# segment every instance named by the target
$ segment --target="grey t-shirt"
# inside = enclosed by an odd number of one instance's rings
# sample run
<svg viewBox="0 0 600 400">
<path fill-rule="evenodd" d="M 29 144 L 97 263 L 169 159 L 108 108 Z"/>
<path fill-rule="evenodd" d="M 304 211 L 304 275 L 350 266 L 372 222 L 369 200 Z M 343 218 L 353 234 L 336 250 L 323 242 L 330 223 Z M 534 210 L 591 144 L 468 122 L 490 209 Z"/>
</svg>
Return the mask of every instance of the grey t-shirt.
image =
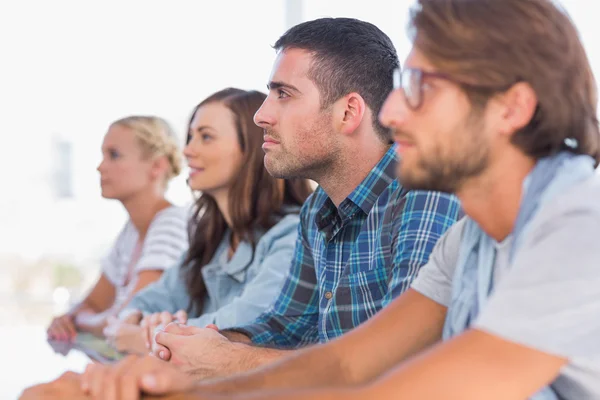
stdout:
<svg viewBox="0 0 600 400">
<path fill-rule="evenodd" d="M 600 399 L 600 244 L 600 176 L 596 176 L 559 195 L 543 206 L 531 222 L 527 237 L 523 240 L 511 266 L 507 264 L 511 238 L 498 245 L 494 270 L 494 290 L 472 327 L 522 345 L 569 359 L 552 386 L 563 400 Z M 458 221 L 437 244 L 427 265 L 423 267 L 412 285 L 413 289 L 445 306 L 450 304 L 452 283 L 465 221 Z"/>
</svg>

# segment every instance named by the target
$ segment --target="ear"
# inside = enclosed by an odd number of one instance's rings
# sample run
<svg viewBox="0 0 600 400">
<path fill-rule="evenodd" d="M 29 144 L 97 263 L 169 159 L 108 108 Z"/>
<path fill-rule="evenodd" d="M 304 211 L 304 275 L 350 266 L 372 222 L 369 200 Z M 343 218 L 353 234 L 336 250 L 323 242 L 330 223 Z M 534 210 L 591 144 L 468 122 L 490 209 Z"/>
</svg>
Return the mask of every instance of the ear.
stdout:
<svg viewBox="0 0 600 400">
<path fill-rule="evenodd" d="M 529 124 L 535 113 L 538 103 L 537 95 L 531 86 L 527 83 L 523 82 L 519 82 L 513 86 L 501 96 L 500 101 L 503 107 L 501 118 L 501 133 L 505 135 L 511 135 Z"/>
<path fill-rule="evenodd" d="M 335 106 L 334 114 L 336 117 L 336 123 L 340 132 L 345 135 L 349 135 L 356 131 L 362 121 L 366 111 L 366 104 L 363 98 L 357 93 L 353 92 L 345 96 L 336 102 Z"/>
<path fill-rule="evenodd" d="M 150 173 L 153 180 L 159 179 L 163 179 L 167 174 L 167 172 L 170 167 L 169 163 L 166 156 L 162 156 L 154 159 L 152 162 Z"/>
</svg>

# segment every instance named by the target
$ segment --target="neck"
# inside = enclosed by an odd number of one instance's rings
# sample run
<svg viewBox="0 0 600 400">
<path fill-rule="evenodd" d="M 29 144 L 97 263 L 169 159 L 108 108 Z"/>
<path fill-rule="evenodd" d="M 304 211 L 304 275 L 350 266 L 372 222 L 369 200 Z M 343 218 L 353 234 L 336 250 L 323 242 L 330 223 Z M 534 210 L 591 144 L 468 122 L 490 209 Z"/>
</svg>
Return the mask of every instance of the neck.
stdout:
<svg viewBox="0 0 600 400">
<path fill-rule="evenodd" d="M 465 183 L 456 194 L 460 200 L 465 213 L 471 217 L 481 228 L 484 232 L 500 243 L 513 231 L 515 222 L 520 208 L 524 181 L 535 165 L 535 160 L 514 149 L 505 149 L 500 157 L 495 160 L 491 159 L 489 168 L 480 176 Z"/>
<path fill-rule="evenodd" d="M 357 146 L 353 146 L 340 153 L 347 154 L 347 157 L 340 157 L 319 176 L 312 178 L 320 185 L 330 198 L 337 208 L 345 198 L 347 198 L 366 177 L 389 149 L 390 145 L 385 144 L 377 140 L 373 144 L 373 136 L 370 136 L 371 143 L 365 143 L 359 142 Z M 360 153 L 360 157 L 355 156 Z"/>
<path fill-rule="evenodd" d="M 165 196 L 161 193 L 153 192 L 141 192 L 122 202 L 128 214 L 130 219 L 138 232 L 140 241 L 142 242 L 153 219 L 158 212 L 172 205 L 163 197 Z"/>
<path fill-rule="evenodd" d="M 229 194 L 227 190 L 218 190 L 218 191 L 206 193 L 214 199 L 216 203 L 228 226 L 228 227 L 232 227 L 232 222 L 229 207 Z"/>
<path fill-rule="evenodd" d="M 229 194 L 227 190 L 221 190 L 209 194 L 215 201 L 229 228 L 231 229 L 232 225 L 232 221 L 230 212 L 229 207 Z M 232 230 L 230 240 L 230 244 L 228 256 L 230 260 L 237 247 L 239 243 L 239 239 Z"/>
</svg>

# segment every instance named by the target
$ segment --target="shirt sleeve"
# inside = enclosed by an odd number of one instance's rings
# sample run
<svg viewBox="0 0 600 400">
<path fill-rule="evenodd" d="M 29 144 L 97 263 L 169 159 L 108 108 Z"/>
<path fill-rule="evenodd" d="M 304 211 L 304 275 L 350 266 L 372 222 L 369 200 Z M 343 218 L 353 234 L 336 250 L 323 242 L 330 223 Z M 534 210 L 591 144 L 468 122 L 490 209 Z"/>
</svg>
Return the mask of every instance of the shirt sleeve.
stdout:
<svg viewBox="0 0 600 400">
<path fill-rule="evenodd" d="M 101 261 L 101 271 L 114 286 L 121 286 L 125 277 L 125 273 L 123 261 L 121 260 L 124 255 L 122 254 L 122 247 L 125 247 L 127 242 L 131 240 L 131 233 L 130 222 L 127 222 L 117 237 L 109 252 Z"/>
<path fill-rule="evenodd" d="M 152 222 L 145 237 L 140 256 L 135 266 L 135 274 L 145 270 L 164 270 L 175 265 L 183 253 L 188 249 L 189 242 L 187 231 L 188 216 L 184 209 L 177 207 L 171 209 L 167 209 L 158 214 Z"/>
<path fill-rule="evenodd" d="M 258 263 L 257 272 L 245 286 L 241 294 L 228 304 L 214 312 L 205 314 L 197 318 L 190 319 L 188 324 L 203 327 L 209 324 L 216 324 L 221 330 L 236 325 L 250 323 L 271 306 L 281 290 L 289 271 L 297 236 L 298 217 L 296 215 L 287 217 L 267 232 L 257 247 L 257 251 L 262 244 L 267 248 L 262 256 L 262 260 Z M 264 243 L 265 239 L 270 243 Z"/>
<path fill-rule="evenodd" d="M 244 333 L 256 344 L 260 345 L 275 346 L 281 348 L 294 348 L 318 342 L 318 332 L 317 328 L 319 315 L 318 300 L 318 289 L 312 252 L 305 233 L 305 223 L 301 216 L 301 222 L 298 228 L 298 236 L 291 268 L 280 294 L 274 304 L 269 309 L 250 324 L 235 327 L 233 330 Z"/>
<path fill-rule="evenodd" d="M 389 281 L 387 294 L 383 300 L 383 306 L 387 305 L 395 298 L 408 289 L 422 267 L 426 265 L 436 244 L 444 234 L 459 218 L 462 212 L 459 202 L 455 196 L 437 192 L 421 191 L 409 191 L 403 199 L 403 207 L 398 208 L 399 214 L 393 217 L 397 224 L 394 230 L 396 237 L 392 240 L 393 261 L 392 276 Z"/>
<path fill-rule="evenodd" d="M 596 360 L 600 357 L 600 276 L 598 272 L 600 256 L 598 241 L 600 234 L 600 213 L 571 207 L 562 213 L 547 214 L 535 221 L 542 221 L 534 225 L 518 250 L 509 271 L 498 284 L 485 307 L 475 322 L 474 327 L 519 344 L 550 354 L 561 356 L 569 359 Z M 589 198 L 584 200 L 588 203 L 598 201 Z"/>
<path fill-rule="evenodd" d="M 412 284 L 411 288 L 445 307 L 449 307 L 451 301 L 452 291 L 452 283 L 458 260 L 461 239 L 465 223 L 465 219 L 463 218 L 448 230 L 440 240 L 436 244 L 426 265 L 422 267 Z"/>
<path fill-rule="evenodd" d="M 189 305 L 189 297 L 187 294 L 187 289 L 181 277 L 181 267 L 185 257 L 185 253 L 176 266 L 165 271 L 158 280 L 150 284 L 138 292 L 136 294 L 121 313 L 125 313 L 127 310 L 136 309 L 142 311 L 143 315 L 166 311 L 174 313 L 182 309 L 187 309 Z"/>
</svg>

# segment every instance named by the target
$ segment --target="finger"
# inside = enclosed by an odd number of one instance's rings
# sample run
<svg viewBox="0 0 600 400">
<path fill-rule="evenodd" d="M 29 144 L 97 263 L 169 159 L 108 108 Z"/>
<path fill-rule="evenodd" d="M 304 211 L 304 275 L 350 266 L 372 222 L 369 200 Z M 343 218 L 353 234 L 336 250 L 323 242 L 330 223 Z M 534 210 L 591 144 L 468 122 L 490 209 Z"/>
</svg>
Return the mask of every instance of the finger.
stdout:
<svg viewBox="0 0 600 400">
<path fill-rule="evenodd" d="M 151 347 L 154 335 L 156 328 L 160 326 L 160 313 L 154 313 L 150 318 L 148 327 L 149 343 Z"/>
<path fill-rule="evenodd" d="M 70 317 L 66 316 L 65 316 L 60 319 L 60 323 L 64 333 L 64 339 L 70 341 L 75 336 L 75 332 L 76 332 Z"/>
<path fill-rule="evenodd" d="M 172 322 L 174 317 L 168 312 L 162 312 L 160 315 L 160 324 L 164 326 L 168 325 L 171 321 Z"/>
<path fill-rule="evenodd" d="M 114 389 L 110 387 L 110 392 L 107 392 L 106 399 L 128 399 L 133 398 L 137 399 L 139 397 L 123 397 L 123 388 L 131 386 L 133 384 L 137 388 L 137 380 L 136 365 L 139 361 L 139 357 L 135 356 L 128 356 L 112 368 L 111 381 L 114 385 Z M 137 396 L 136 391 L 133 396 Z M 107 397 L 110 395 L 114 397 Z M 120 393 L 122 395 L 118 397 Z"/>
<path fill-rule="evenodd" d="M 219 330 L 220 329 L 216 326 L 218 325 L 213 324 L 209 324 L 204 328 L 211 329 L 212 329 L 218 332 Z"/>
<path fill-rule="evenodd" d="M 175 322 L 172 322 L 165 327 L 164 330 L 169 333 L 186 336 L 190 336 L 201 332 L 205 328 L 200 328 L 193 326 L 186 325 Z"/>
<path fill-rule="evenodd" d="M 115 337 L 115 330 L 113 326 L 107 325 L 102 331 L 102 332 L 104 336 L 107 341 L 112 341 Z"/>
<path fill-rule="evenodd" d="M 133 324 L 139 324 L 142 319 L 143 319 L 143 315 L 141 311 L 137 309 L 131 309 L 124 312 L 123 312 L 120 319 L 123 321 Z"/>
<path fill-rule="evenodd" d="M 151 334 L 150 336 L 149 327 L 149 317 L 144 317 L 140 323 L 140 327 L 142 328 L 143 336 L 146 347 L 149 351 L 151 349 L 150 342 Z"/>
<path fill-rule="evenodd" d="M 107 324 L 110 325 L 115 325 L 119 323 L 121 321 L 114 316 L 108 316 L 107 320 Z"/>
<path fill-rule="evenodd" d="M 188 319 L 188 316 L 186 311 L 184 310 L 179 310 L 174 315 L 177 321 L 182 324 L 186 324 Z"/>
<path fill-rule="evenodd" d="M 157 369 L 143 375 L 140 380 L 140 388 L 146 393 L 153 395 L 163 395 L 178 391 L 178 386 L 180 386 L 180 382 L 172 371 L 164 369 L 160 370 Z"/>
<path fill-rule="evenodd" d="M 87 381 L 88 394 L 92 396 L 94 399 L 101 398 L 105 377 L 107 367 L 103 365 L 97 364 L 91 364 L 86 371 L 87 373 L 89 370 L 89 377 Z"/>
<path fill-rule="evenodd" d="M 117 389 L 119 385 L 120 376 L 117 372 L 115 368 L 107 367 L 103 376 L 102 387 L 97 397 L 99 399 L 117 399 Z"/>
<path fill-rule="evenodd" d="M 153 355 L 164 361 L 169 361 L 171 357 L 171 353 L 169 349 L 163 345 L 158 343 L 154 342 L 152 347 L 152 351 Z"/>
<path fill-rule="evenodd" d="M 126 372 L 121 379 L 121 382 L 118 393 L 119 395 L 118 399 L 123 400 L 136 400 L 140 399 L 140 395 L 139 378 L 138 374 L 134 372 Z"/>
<path fill-rule="evenodd" d="M 93 377 L 95 373 L 95 369 L 96 365 L 92 363 L 87 365 L 81 377 L 81 389 L 85 394 L 89 394 L 91 393 L 91 389 Z"/>
<path fill-rule="evenodd" d="M 55 323 L 54 319 L 47 330 L 47 335 L 48 339 L 54 340 L 56 336 L 56 332 Z"/>
<path fill-rule="evenodd" d="M 71 339 L 75 338 L 77 336 L 77 332 L 73 319 L 70 317 L 69 316 L 66 320 L 66 326 Z"/>
<path fill-rule="evenodd" d="M 68 337 L 66 329 L 64 328 L 61 320 L 57 320 L 55 326 L 55 334 L 57 338 L 57 340 L 63 341 Z"/>
</svg>

